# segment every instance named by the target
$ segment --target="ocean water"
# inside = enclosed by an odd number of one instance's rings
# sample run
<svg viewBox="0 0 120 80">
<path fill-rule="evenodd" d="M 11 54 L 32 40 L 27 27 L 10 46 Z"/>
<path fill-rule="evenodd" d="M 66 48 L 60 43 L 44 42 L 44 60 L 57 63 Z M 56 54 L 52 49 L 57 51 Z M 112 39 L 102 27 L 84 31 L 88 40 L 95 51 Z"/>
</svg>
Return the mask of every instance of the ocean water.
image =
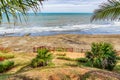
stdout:
<svg viewBox="0 0 120 80">
<path fill-rule="evenodd" d="M 0 36 L 4 35 L 5 33 L 8 36 L 22 36 L 26 34 L 30 34 L 32 36 L 38 36 L 60 34 L 120 34 L 120 22 L 116 21 L 96 21 L 92 22 L 90 21 L 91 17 L 94 14 L 90 13 L 38 13 L 35 15 L 34 13 L 30 13 L 28 14 L 27 15 L 27 20 L 26 22 L 23 18 L 21 23 L 20 21 L 19 21 L 14 24 L 12 18 L 11 19 L 11 23 L 9 24 L 6 20 L 5 16 L 3 16 L 3 21 L 1 25 L 0 26 Z"/>
</svg>

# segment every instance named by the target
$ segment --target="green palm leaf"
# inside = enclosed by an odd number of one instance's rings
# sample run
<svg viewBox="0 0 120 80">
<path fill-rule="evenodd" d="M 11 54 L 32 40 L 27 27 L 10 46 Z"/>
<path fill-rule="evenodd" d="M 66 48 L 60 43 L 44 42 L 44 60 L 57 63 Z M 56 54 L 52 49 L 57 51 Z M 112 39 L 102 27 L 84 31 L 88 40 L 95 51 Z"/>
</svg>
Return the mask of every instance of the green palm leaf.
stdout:
<svg viewBox="0 0 120 80">
<path fill-rule="evenodd" d="M 4 13 L 8 21 L 9 22 L 10 22 L 10 18 L 9 15 L 13 15 L 11 16 L 16 19 L 20 19 L 20 16 L 16 15 L 20 13 L 24 16 L 26 16 L 27 11 L 30 9 L 32 9 L 35 13 L 38 9 L 39 11 L 39 1 L 42 6 L 42 1 L 45 1 L 43 0 L 0 0 L 0 22 L 1 22 L 3 18 L 2 19 L 3 13 Z"/>
<path fill-rule="evenodd" d="M 112 20 L 119 19 L 120 17 L 120 0 L 108 0 L 108 2 L 104 3 L 101 5 L 100 4 L 100 8 L 95 10 L 94 12 L 94 16 L 93 14 L 91 21 L 96 20 Z"/>
</svg>

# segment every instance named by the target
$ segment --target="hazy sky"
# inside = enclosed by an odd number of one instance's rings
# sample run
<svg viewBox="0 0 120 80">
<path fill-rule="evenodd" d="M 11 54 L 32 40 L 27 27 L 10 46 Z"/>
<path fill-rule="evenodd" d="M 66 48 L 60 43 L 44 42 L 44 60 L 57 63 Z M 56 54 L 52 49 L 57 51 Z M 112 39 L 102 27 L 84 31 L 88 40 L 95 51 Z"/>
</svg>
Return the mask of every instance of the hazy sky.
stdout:
<svg viewBox="0 0 120 80">
<path fill-rule="evenodd" d="M 75 13 L 80 12 L 86 12 L 90 13 L 93 12 L 94 9 L 99 8 L 97 7 L 101 4 L 100 3 L 106 2 L 108 0 L 47 0 L 49 1 L 45 1 L 43 4 L 43 7 L 41 11 L 44 12 L 74 12 L 72 13 L 77 12 Z"/>
</svg>

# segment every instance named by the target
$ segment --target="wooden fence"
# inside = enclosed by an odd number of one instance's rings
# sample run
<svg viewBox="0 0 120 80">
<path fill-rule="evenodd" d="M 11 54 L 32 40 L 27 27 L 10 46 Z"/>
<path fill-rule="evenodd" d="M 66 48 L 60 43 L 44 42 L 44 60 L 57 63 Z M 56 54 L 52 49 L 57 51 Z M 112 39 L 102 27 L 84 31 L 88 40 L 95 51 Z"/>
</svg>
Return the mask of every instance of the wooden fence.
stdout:
<svg viewBox="0 0 120 80">
<path fill-rule="evenodd" d="M 69 48 L 59 47 L 55 47 L 45 46 L 41 46 L 39 47 L 35 47 L 33 48 L 33 52 L 37 52 L 38 49 L 48 49 L 50 51 L 55 51 L 68 52 L 78 52 L 82 53 L 88 51 L 90 51 L 90 49 L 86 49 L 74 48 Z"/>
</svg>

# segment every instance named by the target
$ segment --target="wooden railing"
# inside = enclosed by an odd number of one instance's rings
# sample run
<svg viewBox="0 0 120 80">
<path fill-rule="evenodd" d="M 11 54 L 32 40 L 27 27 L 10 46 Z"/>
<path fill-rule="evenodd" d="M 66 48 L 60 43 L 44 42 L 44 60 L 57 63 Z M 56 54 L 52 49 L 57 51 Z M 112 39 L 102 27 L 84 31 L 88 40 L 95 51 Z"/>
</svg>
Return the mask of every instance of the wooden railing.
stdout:
<svg viewBox="0 0 120 80">
<path fill-rule="evenodd" d="M 69 48 L 59 47 L 55 47 L 45 46 L 41 46 L 39 47 L 35 47 L 33 48 L 33 52 L 37 52 L 38 49 L 48 49 L 50 51 L 55 51 L 68 52 L 78 52 L 82 53 L 88 51 L 90 51 L 90 49 L 86 49 L 74 48 Z"/>
</svg>

